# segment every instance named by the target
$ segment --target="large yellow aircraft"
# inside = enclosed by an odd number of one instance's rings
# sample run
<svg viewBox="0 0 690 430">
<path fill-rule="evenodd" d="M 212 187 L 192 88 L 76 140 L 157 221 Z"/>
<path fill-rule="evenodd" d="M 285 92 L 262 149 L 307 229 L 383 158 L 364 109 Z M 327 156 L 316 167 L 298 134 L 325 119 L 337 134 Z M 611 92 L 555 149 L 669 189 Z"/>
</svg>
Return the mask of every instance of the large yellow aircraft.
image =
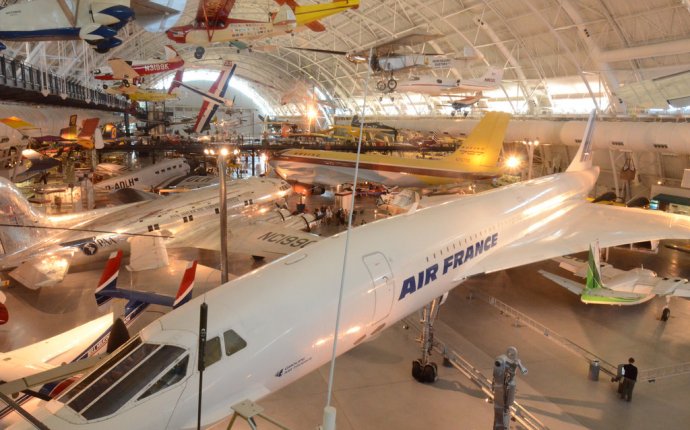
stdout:
<svg viewBox="0 0 690 430">
<path fill-rule="evenodd" d="M 359 180 L 383 184 L 387 186 L 424 187 L 456 183 L 466 180 L 485 179 L 502 175 L 498 162 L 510 116 L 506 113 L 489 112 L 485 116 L 455 152 L 439 160 L 406 158 L 375 154 L 360 154 Z M 343 152 L 301 149 L 292 149 L 278 153 L 269 161 L 279 175 L 288 181 L 310 184 L 335 185 L 353 181 L 356 154 Z"/>
</svg>

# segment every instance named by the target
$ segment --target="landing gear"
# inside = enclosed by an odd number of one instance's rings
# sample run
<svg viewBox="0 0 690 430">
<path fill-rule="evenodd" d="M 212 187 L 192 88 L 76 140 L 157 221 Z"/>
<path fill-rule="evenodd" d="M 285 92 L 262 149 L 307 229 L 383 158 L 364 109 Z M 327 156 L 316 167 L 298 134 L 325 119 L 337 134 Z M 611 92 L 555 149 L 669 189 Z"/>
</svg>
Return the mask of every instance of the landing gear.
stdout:
<svg viewBox="0 0 690 430">
<path fill-rule="evenodd" d="M 666 303 L 663 310 L 662 311 L 660 319 L 661 321 L 666 322 L 669 318 L 671 313 L 669 305 L 670 305 L 670 301 L 671 297 L 670 295 L 666 295 L 665 297 Z"/>
<path fill-rule="evenodd" d="M 126 79 L 125 78 L 122 82 L 123 86 L 126 88 L 130 87 L 130 82 Z"/>
<path fill-rule="evenodd" d="M 387 85 L 386 81 L 383 80 L 381 80 L 376 83 L 377 90 L 382 91 L 382 92 L 387 90 Z"/>
<path fill-rule="evenodd" d="M 194 52 L 194 57 L 199 60 L 202 59 L 205 53 L 205 48 L 201 47 L 197 47 Z"/>
<path fill-rule="evenodd" d="M 108 85 L 107 84 L 103 84 L 102 86 L 104 90 L 107 90 L 108 89 Z"/>
<path fill-rule="evenodd" d="M 433 348 L 433 324 L 438 314 L 441 302 L 441 297 L 435 299 L 429 304 L 424 307 L 422 311 L 422 324 L 423 324 L 420 342 L 421 344 L 422 357 L 412 362 L 412 375 L 414 379 L 421 383 L 432 383 L 436 381 L 438 376 L 438 372 L 436 363 L 431 362 L 430 358 Z"/>
</svg>

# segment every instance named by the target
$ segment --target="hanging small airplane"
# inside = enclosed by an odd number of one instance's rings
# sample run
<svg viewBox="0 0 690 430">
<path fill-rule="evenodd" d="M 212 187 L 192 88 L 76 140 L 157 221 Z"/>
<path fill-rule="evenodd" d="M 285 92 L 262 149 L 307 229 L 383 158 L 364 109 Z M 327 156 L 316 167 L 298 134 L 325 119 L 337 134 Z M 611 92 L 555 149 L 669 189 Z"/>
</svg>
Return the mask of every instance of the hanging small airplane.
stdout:
<svg viewBox="0 0 690 430">
<path fill-rule="evenodd" d="M 372 54 L 369 58 L 369 50 L 365 49 L 356 51 L 342 51 L 311 48 L 289 47 L 289 49 L 336 55 L 344 55 L 347 60 L 356 64 L 367 63 L 375 74 L 388 75 L 388 79 L 383 78 L 377 82 L 377 90 L 382 91 L 394 91 L 398 83 L 393 76 L 395 72 L 413 69 L 445 69 L 456 68 L 462 63 L 480 58 L 479 54 L 474 49 L 466 48 L 463 56 L 454 58 L 445 54 L 405 53 L 398 52 L 399 48 L 420 45 L 445 36 L 438 34 L 421 34 L 415 33 L 404 36 L 373 46 L 371 50 Z"/>
<path fill-rule="evenodd" d="M 133 85 L 138 85 L 144 82 L 144 76 L 163 73 L 180 68 L 184 66 L 184 60 L 180 57 L 178 52 L 169 44 L 164 47 L 165 53 L 165 60 L 156 59 L 127 61 L 119 58 L 112 58 L 108 60 L 109 66 L 96 69 L 92 71 L 93 77 L 98 80 L 109 81 L 116 80 L 126 87 Z M 105 83 L 102 88 L 107 89 L 108 87 Z"/>
<path fill-rule="evenodd" d="M 382 184 L 386 186 L 417 187 L 421 188 L 438 185 L 456 183 L 466 180 L 484 179 L 499 176 L 503 170 L 498 163 L 510 115 L 506 113 L 489 112 L 485 116 L 455 152 L 440 160 L 420 159 L 374 154 L 360 154 L 359 180 Z M 352 181 L 357 154 L 341 152 L 303 149 L 289 149 L 274 155 L 269 162 L 279 176 L 289 182 L 304 184 L 337 185 Z"/>
<path fill-rule="evenodd" d="M 234 99 L 231 100 L 224 97 L 228 87 L 229 83 L 235 72 L 237 65 L 226 61 L 219 75 L 207 92 L 190 85 L 183 83 L 182 80 L 173 80 L 173 84 L 183 87 L 202 97 L 204 101 L 203 102 L 193 128 L 194 133 L 201 133 L 204 129 L 208 128 L 211 121 L 220 105 L 230 108 L 234 105 Z"/>
<path fill-rule="evenodd" d="M 157 163 L 132 172 L 125 172 L 121 171 L 116 175 L 110 178 L 94 183 L 94 189 L 107 191 L 131 188 L 144 191 L 148 191 L 162 187 L 179 178 L 188 175 L 190 171 L 190 167 L 186 160 L 182 159 L 166 159 Z"/>
<path fill-rule="evenodd" d="M 70 115 L 68 126 L 61 129 L 59 135 L 45 135 L 41 133 L 41 128 L 34 125 L 20 118 L 16 117 L 2 118 L 0 122 L 16 130 L 28 139 L 39 144 L 44 143 L 48 143 L 77 144 L 87 149 L 101 149 L 103 141 L 101 132 L 98 128 L 99 118 L 89 118 L 82 121 L 82 127 L 78 128 L 77 123 L 78 115 Z"/>
<path fill-rule="evenodd" d="M 422 307 L 437 309 L 446 293 L 469 278 L 584 250 L 598 237 L 603 246 L 660 238 L 690 239 L 690 219 L 683 215 L 589 204 L 585 198 L 597 180 L 599 169 L 591 165 L 592 117 L 578 152 L 566 172 L 541 177 L 410 213 L 373 222 L 319 242 L 266 265 L 193 299 L 187 305 L 168 313 L 142 331 L 58 398 L 42 403 L 29 412 L 51 429 L 100 429 L 145 428 L 195 429 L 199 415 L 201 428 L 208 428 L 228 416 L 245 400 L 256 401 L 300 379 L 327 363 L 333 354 L 339 357 Z M 413 376 L 421 382 L 435 382 L 438 368 L 429 360 L 432 338 L 422 335 L 423 357 L 412 362 Z M 202 303 L 207 305 L 206 322 L 199 316 Z M 10 430 L 31 429 L 28 424 L 10 426 Z M 347 276 L 341 281 L 344 257 L 347 261 Z M 428 318 L 423 333 L 427 333 L 433 320 Z M 336 314 L 339 319 L 339 331 L 334 333 Z M 197 335 L 203 326 L 204 339 Z M 349 252 L 343 254 L 347 240 Z"/>
<path fill-rule="evenodd" d="M 185 247 L 220 251 L 220 242 L 218 230 L 219 198 L 217 185 L 186 193 L 128 204 L 65 215 L 45 215 L 35 210 L 15 186 L 4 178 L 0 178 L 0 208 L 9 208 L 7 212 L 0 210 L 0 243 L 4 252 L 0 257 L 0 269 L 24 286 L 33 289 L 53 286 L 62 281 L 70 267 L 104 260 L 110 252 L 120 250 L 132 254 L 130 266 L 139 270 L 167 266 L 167 249 Z M 291 192 L 290 185 L 279 179 L 253 177 L 227 183 L 227 198 L 229 229 L 233 238 L 233 250 L 259 257 L 285 254 L 315 241 L 316 237 L 279 224 L 269 225 L 261 221 L 274 217 L 277 204 L 282 204 L 285 196 Z M 252 248 L 253 240 L 251 235 L 273 233 L 257 243 L 260 247 Z M 156 256 L 156 261 L 137 266 L 140 257 Z M 277 233 L 283 238 L 291 237 L 291 241 L 271 240 Z M 186 166 L 179 160 L 178 171 Z M 249 218 L 257 220 L 249 227 Z"/>
<path fill-rule="evenodd" d="M 501 86 L 503 74 L 503 70 L 498 68 L 490 68 L 483 76 L 477 79 L 440 78 L 432 76 L 414 76 L 406 80 L 401 80 L 397 81 L 396 87 L 392 89 L 390 87 L 382 91 L 388 93 L 394 90 L 400 92 L 411 92 L 436 96 L 450 94 L 465 93 L 471 91 L 479 91 L 492 90 Z"/>
<path fill-rule="evenodd" d="M 216 42 L 230 42 L 231 46 L 241 49 L 248 48 L 247 41 L 254 41 L 293 33 L 298 27 L 303 25 L 314 31 L 324 31 L 325 28 L 318 20 L 359 6 L 359 0 L 334 0 L 329 3 L 300 6 L 293 0 L 274 0 L 281 6 L 277 13 L 271 13 L 269 21 L 259 21 L 231 18 L 230 13 L 234 6 L 236 0 L 200 0 L 195 20 L 189 25 L 173 27 L 166 31 L 167 38 L 176 42 L 200 45 L 196 49 L 194 55 L 196 59 L 201 59 L 205 52 L 204 47 Z"/>
<path fill-rule="evenodd" d="M 482 91 L 477 91 L 474 95 L 470 95 L 462 98 L 453 100 L 448 104 L 444 105 L 450 107 L 454 110 L 451 111 L 451 116 L 454 116 L 458 113 L 463 113 L 466 117 L 468 113 L 468 109 L 485 97 L 483 97 Z"/>
<path fill-rule="evenodd" d="M 183 78 L 184 69 L 178 69 L 167 92 L 165 91 L 143 89 L 136 85 L 126 85 L 122 82 L 118 82 L 105 90 L 109 94 L 125 96 L 134 102 L 163 102 L 168 100 L 177 99 L 176 91 L 179 86 L 177 82 L 182 80 Z"/>
<path fill-rule="evenodd" d="M 660 278 L 655 272 L 641 267 L 626 271 L 618 269 L 607 263 L 600 263 L 600 250 L 598 242 L 589 247 L 588 262 L 567 256 L 555 258 L 561 268 L 587 280 L 584 285 L 543 270 L 538 270 L 541 275 L 574 293 L 580 295 L 580 299 L 583 303 L 590 304 L 625 306 L 644 303 L 658 296 L 665 296 L 666 304 L 659 319 L 666 322 L 670 316 L 669 302 L 672 297 L 690 298 L 690 285 L 686 278 Z"/>
<path fill-rule="evenodd" d="M 134 16 L 129 0 L 113 0 L 106 2 L 101 2 L 94 0 L 88 0 L 77 2 L 69 2 L 49 0 L 36 0 L 28 2 L 19 2 L 0 9 L 0 40 L 17 42 L 59 40 L 83 40 L 93 46 L 98 53 L 105 53 L 123 42 L 116 37 L 119 30 L 125 26 Z M 7 49 L 4 44 L 0 42 L 0 50 Z"/>
</svg>

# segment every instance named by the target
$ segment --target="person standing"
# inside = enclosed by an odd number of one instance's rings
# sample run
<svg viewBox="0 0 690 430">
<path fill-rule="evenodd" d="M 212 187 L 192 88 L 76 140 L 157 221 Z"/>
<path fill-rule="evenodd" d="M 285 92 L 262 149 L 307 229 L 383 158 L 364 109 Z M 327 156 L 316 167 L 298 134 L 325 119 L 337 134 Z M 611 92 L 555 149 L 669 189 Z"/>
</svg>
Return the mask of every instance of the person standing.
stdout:
<svg viewBox="0 0 690 430">
<path fill-rule="evenodd" d="M 627 401 L 631 401 L 633 389 L 635 385 L 637 379 L 638 371 L 637 367 L 633 364 L 635 361 L 633 357 L 630 357 L 627 364 L 623 366 L 621 374 L 622 378 L 622 386 L 620 396 Z"/>
</svg>

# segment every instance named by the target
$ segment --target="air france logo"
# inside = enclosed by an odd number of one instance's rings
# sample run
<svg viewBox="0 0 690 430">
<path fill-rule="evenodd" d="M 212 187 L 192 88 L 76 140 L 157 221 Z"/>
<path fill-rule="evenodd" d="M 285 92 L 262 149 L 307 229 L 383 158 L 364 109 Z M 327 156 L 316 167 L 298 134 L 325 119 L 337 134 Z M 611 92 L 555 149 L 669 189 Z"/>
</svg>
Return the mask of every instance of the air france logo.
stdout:
<svg viewBox="0 0 690 430">
<path fill-rule="evenodd" d="M 448 271 L 456 268 L 496 246 L 498 238 L 498 233 L 494 233 L 492 236 L 488 236 L 483 240 L 479 241 L 474 244 L 447 257 L 443 261 L 443 267 L 440 275 L 445 275 Z M 404 280 L 399 298 L 400 301 L 409 294 L 413 293 L 437 279 L 439 275 L 439 264 L 435 263 L 417 274 L 409 277 Z"/>
</svg>

